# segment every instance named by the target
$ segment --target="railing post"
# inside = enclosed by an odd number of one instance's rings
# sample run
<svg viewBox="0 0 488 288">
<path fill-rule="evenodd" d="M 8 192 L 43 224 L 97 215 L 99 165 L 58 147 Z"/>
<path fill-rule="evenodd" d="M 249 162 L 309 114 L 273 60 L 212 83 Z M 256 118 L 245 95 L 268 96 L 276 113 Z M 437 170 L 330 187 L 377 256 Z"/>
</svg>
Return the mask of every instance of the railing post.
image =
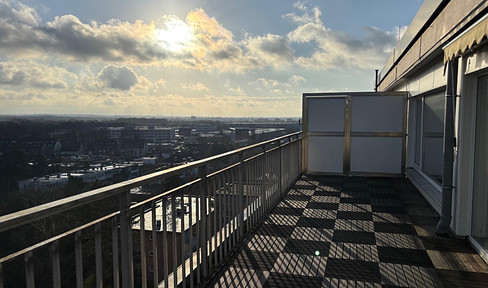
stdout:
<svg viewBox="0 0 488 288">
<path fill-rule="evenodd" d="M 206 165 L 198 167 L 199 176 L 201 180 L 200 183 L 200 213 L 201 217 L 200 226 L 201 255 L 202 267 L 203 278 L 207 277 L 208 273 L 207 243 L 207 193 L 207 187 L 206 183 L 207 169 Z"/>
<path fill-rule="evenodd" d="M 0 288 L 4 288 L 4 283 L 3 270 L 2 263 L 0 263 Z"/>
<path fill-rule="evenodd" d="M 266 190 L 267 182 L 266 178 L 267 166 L 267 153 L 265 145 L 263 145 L 263 161 L 261 169 L 262 169 L 262 178 L 261 199 L 260 203 L 259 203 L 261 207 L 260 212 L 261 210 L 259 217 L 263 216 L 267 207 L 267 199 L 266 195 L 267 191 Z"/>
<path fill-rule="evenodd" d="M 52 265 L 53 288 L 60 288 L 61 286 L 61 279 L 59 251 L 59 242 L 56 240 L 51 244 L 50 249 L 50 250 Z"/>
<path fill-rule="evenodd" d="M 238 235 L 239 241 L 243 234 L 244 218 L 244 210 L 242 206 L 243 202 L 244 190 L 244 181 L 245 177 L 244 160 L 244 154 L 240 152 L 239 157 L 239 163 L 240 161 L 239 170 L 239 188 L 238 203 L 237 207 L 238 211 Z"/>
<path fill-rule="evenodd" d="M 102 248 L 101 231 L 100 223 L 96 223 L 98 224 L 95 224 L 95 248 L 96 270 L 96 287 L 98 288 L 102 288 L 103 286 L 103 273 L 102 252 Z"/>
<path fill-rule="evenodd" d="M 119 253 L 118 236 L 117 221 L 117 217 L 113 217 L 112 220 L 112 245 L 113 273 L 113 286 L 114 288 L 118 288 L 120 287 L 119 270 Z M 79 287 L 83 287 L 83 278 L 81 278 L 81 286 Z"/>
<path fill-rule="evenodd" d="M 33 257 L 33 253 L 31 250 L 24 255 L 25 266 L 26 286 L 28 288 L 33 288 L 35 287 L 34 268 Z"/>
<path fill-rule="evenodd" d="M 0 263 L 0 288 L 4 288 L 4 283 L 3 270 L 2 263 Z"/>
<path fill-rule="evenodd" d="M 131 288 L 134 286 L 133 277 L 132 249 L 132 232 L 130 214 L 130 191 L 128 190 L 119 196 L 120 221 L 121 251 L 121 264 L 122 284 L 122 288 Z"/>
</svg>

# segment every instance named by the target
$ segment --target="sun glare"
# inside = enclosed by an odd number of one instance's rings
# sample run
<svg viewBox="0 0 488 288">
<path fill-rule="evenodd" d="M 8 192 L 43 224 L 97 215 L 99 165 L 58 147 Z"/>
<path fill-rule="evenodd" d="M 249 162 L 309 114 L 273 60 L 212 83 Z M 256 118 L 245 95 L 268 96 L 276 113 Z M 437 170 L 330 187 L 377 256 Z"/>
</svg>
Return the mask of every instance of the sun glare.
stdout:
<svg viewBox="0 0 488 288">
<path fill-rule="evenodd" d="M 163 47 L 173 52 L 178 52 L 185 49 L 189 47 L 193 38 L 190 27 L 183 21 L 176 18 L 167 18 L 162 21 L 160 26 L 155 29 L 156 38 Z"/>
</svg>

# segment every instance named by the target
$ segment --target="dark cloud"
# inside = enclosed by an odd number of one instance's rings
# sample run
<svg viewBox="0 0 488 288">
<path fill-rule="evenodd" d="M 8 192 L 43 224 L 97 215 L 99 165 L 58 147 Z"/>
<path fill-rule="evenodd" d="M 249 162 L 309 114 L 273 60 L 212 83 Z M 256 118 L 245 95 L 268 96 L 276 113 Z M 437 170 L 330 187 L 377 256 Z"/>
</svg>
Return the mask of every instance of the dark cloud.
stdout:
<svg viewBox="0 0 488 288">
<path fill-rule="evenodd" d="M 103 68 L 98 75 L 98 79 L 107 86 L 114 89 L 123 90 L 130 90 L 137 82 L 137 76 L 134 71 L 124 66 L 118 66 L 110 65 Z"/>
<path fill-rule="evenodd" d="M 19 85 L 23 83 L 24 83 L 25 77 L 26 79 L 24 72 L 20 71 L 14 71 L 0 64 L 0 84 L 13 85 Z"/>
</svg>

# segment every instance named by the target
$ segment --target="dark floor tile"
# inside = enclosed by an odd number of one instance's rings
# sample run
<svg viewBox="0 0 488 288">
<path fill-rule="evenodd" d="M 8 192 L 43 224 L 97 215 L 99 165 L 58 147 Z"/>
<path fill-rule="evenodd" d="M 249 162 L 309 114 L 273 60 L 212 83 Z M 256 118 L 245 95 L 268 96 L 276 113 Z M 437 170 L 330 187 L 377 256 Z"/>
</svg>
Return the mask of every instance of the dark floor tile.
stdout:
<svg viewBox="0 0 488 288">
<path fill-rule="evenodd" d="M 298 195 L 288 194 L 284 199 L 284 200 L 299 201 L 309 201 L 311 198 L 311 196 L 303 195 Z"/>
<path fill-rule="evenodd" d="M 340 203 L 344 203 L 359 204 L 369 204 L 371 203 L 370 199 L 364 198 L 341 198 L 340 201 Z"/>
<path fill-rule="evenodd" d="M 319 228 L 328 229 L 334 229 L 335 221 L 334 219 L 327 219 L 311 218 L 301 217 L 298 221 L 296 225 L 296 226 L 301 227 Z"/>
<path fill-rule="evenodd" d="M 245 247 L 239 254 L 237 254 L 232 262 L 231 266 L 241 269 L 249 269 L 265 271 L 271 271 L 278 257 L 279 253 L 264 251 L 251 250 Z"/>
<path fill-rule="evenodd" d="M 375 222 L 374 224 L 374 228 L 375 232 L 394 233 L 400 234 L 404 234 L 417 235 L 415 228 L 410 224 L 389 223 L 385 222 Z"/>
<path fill-rule="evenodd" d="M 342 191 L 347 192 L 360 192 L 365 193 L 369 192 L 369 190 L 367 186 L 367 184 L 365 184 L 364 187 L 356 187 L 351 185 L 347 185 L 343 186 Z"/>
<path fill-rule="evenodd" d="M 333 210 L 337 210 L 339 206 L 339 203 L 333 203 L 315 202 L 311 202 L 313 201 L 309 202 L 308 203 L 306 207 L 308 209 L 318 209 Z"/>
<path fill-rule="evenodd" d="M 332 241 L 337 242 L 344 242 L 349 243 L 364 244 L 375 245 L 376 243 L 375 236 L 373 232 L 355 231 L 335 230 L 333 236 Z"/>
<path fill-rule="evenodd" d="M 381 276 L 379 270 L 378 263 L 358 260 L 351 260 L 332 258 L 328 258 L 324 276 L 334 278 L 347 279 L 359 281 L 374 282 L 381 283 Z"/>
<path fill-rule="evenodd" d="M 342 211 L 338 211 L 337 214 L 337 219 L 357 220 L 366 220 L 371 221 L 373 220 L 372 213 L 368 212 L 356 212 Z"/>
<path fill-rule="evenodd" d="M 390 206 L 382 206 L 372 205 L 372 211 L 375 212 L 385 213 L 398 214 L 406 214 L 404 207 Z"/>
<path fill-rule="evenodd" d="M 399 248 L 394 247 L 378 246 L 378 254 L 380 262 L 392 263 L 399 264 L 415 266 L 428 267 L 432 268 L 433 266 L 432 262 L 429 257 L 426 251 L 417 249 Z"/>
<path fill-rule="evenodd" d="M 440 217 L 430 216 L 424 216 L 414 215 L 410 215 L 409 217 L 411 221 L 412 224 L 419 226 L 436 226 L 440 219 Z"/>
<path fill-rule="evenodd" d="M 453 287 L 474 288 L 488 287 L 488 273 L 481 273 L 461 271 L 443 270 L 436 269 L 437 275 L 438 273 L 439 278 L 445 287 Z"/>
<path fill-rule="evenodd" d="M 273 214 L 292 215 L 297 216 L 301 216 L 303 212 L 306 209 L 291 207 L 276 207 L 272 212 Z"/>
<path fill-rule="evenodd" d="M 315 190 L 316 188 L 316 186 L 311 184 L 307 185 L 308 184 L 297 184 L 293 186 L 293 189 L 298 190 Z"/>
<path fill-rule="evenodd" d="M 330 242 L 318 241 L 307 240 L 295 239 L 289 239 L 283 251 L 282 252 L 286 253 L 303 255 L 328 256 L 330 247 Z"/>
<path fill-rule="evenodd" d="M 278 237 L 286 238 L 290 237 L 292 233 L 295 228 L 294 226 L 279 225 L 271 224 L 263 224 L 256 232 L 257 235 L 271 236 Z"/>
<path fill-rule="evenodd" d="M 313 277 L 297 275 L 289 274 L 277 273 L 273 272 L 269 274 L 266 282 L 264 283 L 263 287 L 267 287 L 271 288 L 278 287 L 276 288 L 295 287 L 308 287 L 315 288 L 313 287 L 322 288 L 322 277 Z"/>
<path fill-rule="evenodd" d="M 341 192 L 326 191 L 322 190 L 317 190 L 314 192 L 314 196 L 328 196 L 339 197 L 341 196 Z"/>
<path fill-rule="evenodd" d="M 470 245 L 466 240 L 454 239 L 450 238 L 430 237 L 420 237 L 420 241 L 421 240 L 426 250 L 435 250 L 451 252 L 468 253 L 472 254 L 476 254 L 476 252 Z"/>
</svg>

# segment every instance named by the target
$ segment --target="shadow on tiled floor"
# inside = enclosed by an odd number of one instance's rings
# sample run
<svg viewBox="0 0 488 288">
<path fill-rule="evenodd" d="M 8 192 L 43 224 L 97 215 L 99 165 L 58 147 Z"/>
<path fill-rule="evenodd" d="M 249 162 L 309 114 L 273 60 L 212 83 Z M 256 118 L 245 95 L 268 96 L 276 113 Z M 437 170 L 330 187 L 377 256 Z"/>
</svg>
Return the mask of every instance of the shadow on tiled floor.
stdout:
<svg viewBox="0 0 488 288">
<path fill-rule="evenodd" d="M 436 237 L 434 228 L 440 218 L 408 180 L 385 178 L 303 176 L 230 260 L 210 282 L 209 287 L 434 287 L 488 287 L 488 267 L 468 244 L 462 240 Z"/>
</svg>

